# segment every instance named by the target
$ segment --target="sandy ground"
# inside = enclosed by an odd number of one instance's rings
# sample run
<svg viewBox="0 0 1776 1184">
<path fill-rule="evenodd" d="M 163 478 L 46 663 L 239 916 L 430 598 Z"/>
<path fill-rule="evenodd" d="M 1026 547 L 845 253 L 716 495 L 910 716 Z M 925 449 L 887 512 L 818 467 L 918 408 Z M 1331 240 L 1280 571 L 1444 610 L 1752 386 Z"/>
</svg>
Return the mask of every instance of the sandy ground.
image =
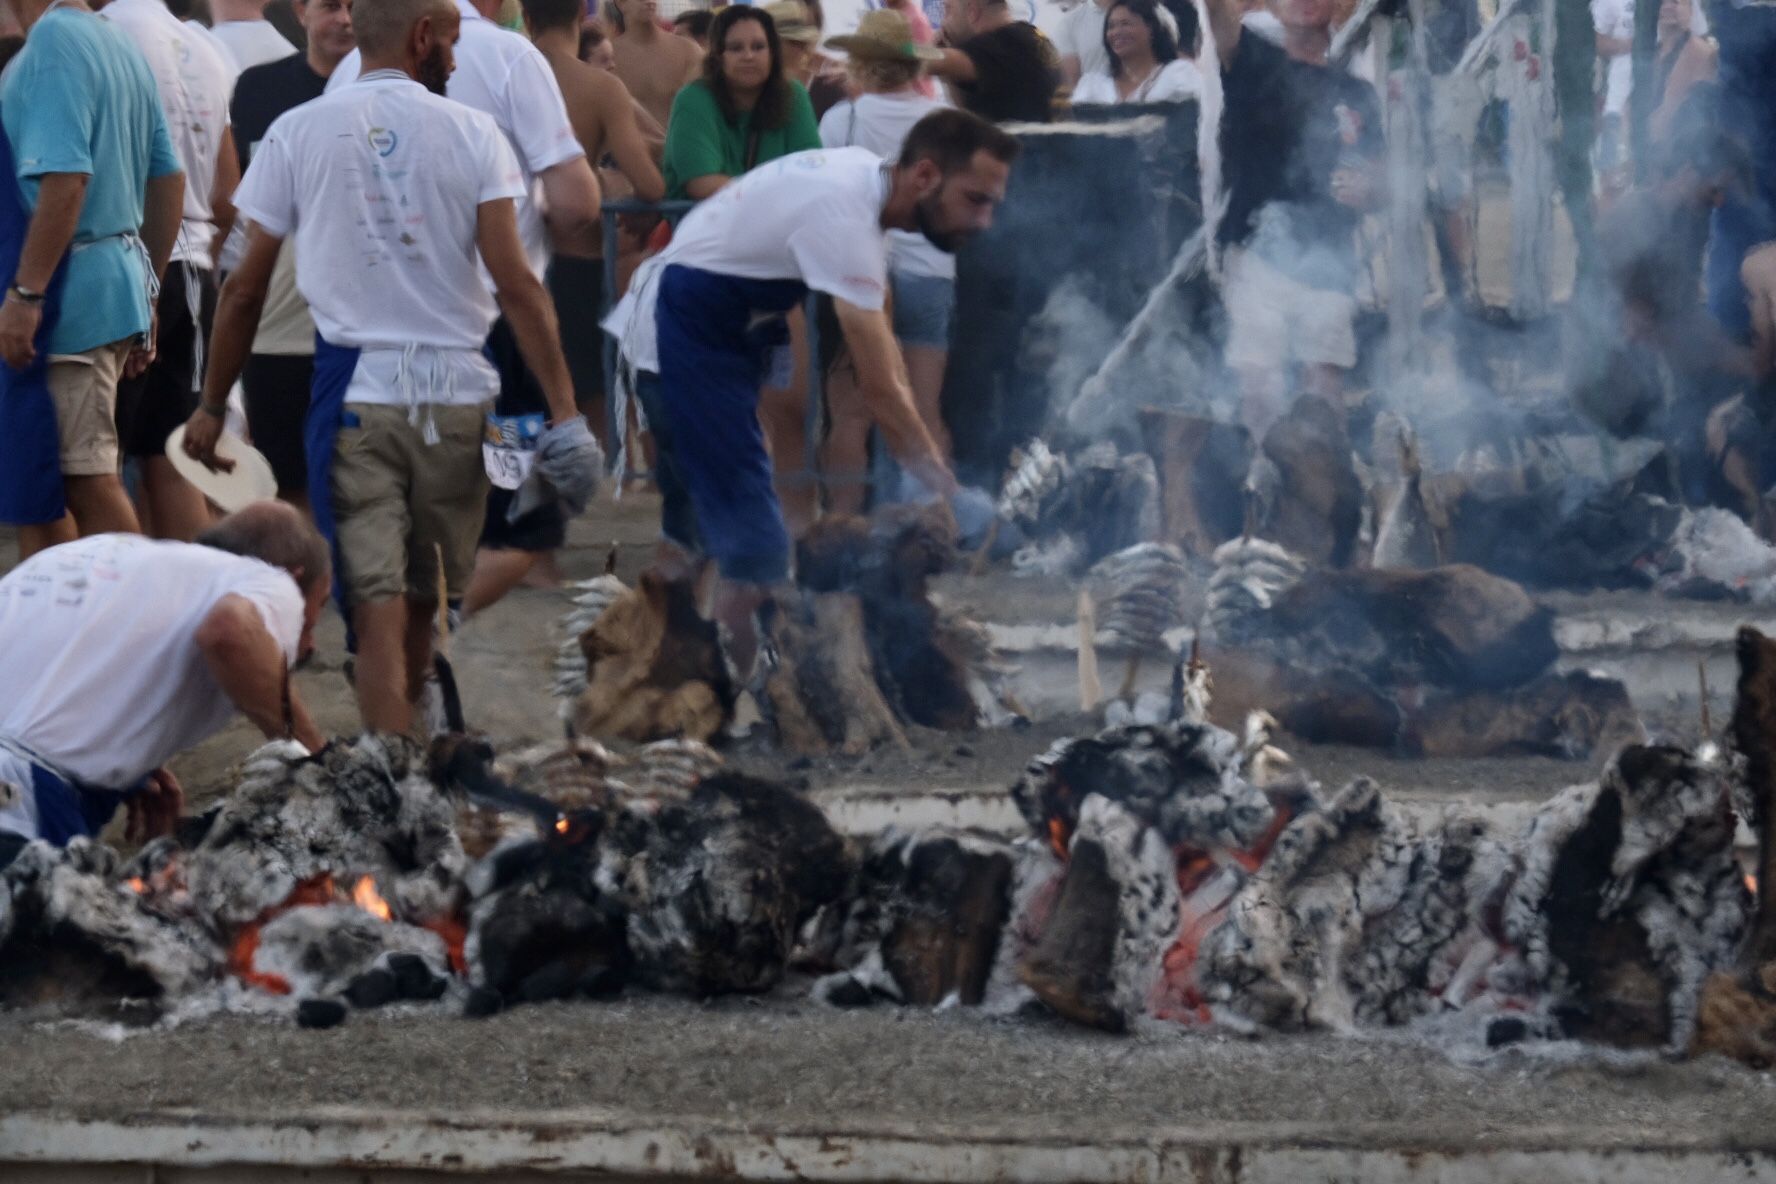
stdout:
<svg viewBox="0 0 1776 1184">
<path fill-rule="evenodd" d="M 1413 1044 L 1328 1037 L 1275 1037 L 1254 1041 L 1165 1030 L 1117 1038 L 1047 1020 L 989 1020 L 976 1015 L 888 1009 L 844 1013 L 803 1001 L 728 999 L 708 1004 L 637 996 L 612 1003 L 532 1006 L 480 1021 L 431 1014 L 357 1013 L 339 1029 L 310 1033 L 284 1022 L 236 1017 L 132 1037 L 118 1044 L 69 1027 L 25 1027 L 0 1015 L 0 1113 L 31 1109 L 92 1116 L 184 1107 L 248 1117 L 344 1103 L 367 1110 L 605 1108 L 667 1122 L 678 1116 L 735 1117 L 757 1124 L 831 1124 L 843 1130 L 908 1120 L 977 1132 L 1080 1135 L 1218 1120 L 1399 1124 L 1417 1137 L 1477 1135 L 1523 1126 L 1575 1126 L 1606 1132 L 1675 1132 L 1707 1142 L 1765 1130 L 1776 1117 L 1776 1080 L 1716 1060 L 1675 1064 L 1651 1056 L 1559 1062 L 1508 1051 L 1465 1067 Z"/>
<path fill-rule="evenodd" d="M 1045 1020 L 899 1010 L 836 1012 L 800 998 L 794 983 L 769 1000 L 694 1001 L 631 996 L 615 1003 L 536 1006 L 473 1022 L 443 1009 L 355 1014 L 342 1029 L 314 1034 L 282 1020 L 229 1016 L 109 1040 L 98 1029 L 34 1023 L 29 1016 L 0 1015 L 0 1113 L 26 1109 L 102 1115 L 188 1105 L 248 1116 L 345 1101 L 370 1108 L 607 1106 L 661 1118 L 691 1115 L 847 1125 L 939 1118 L 967 1129 L 1093 1130 L 1218 1119 L 1399 1123 L 1414 1130 L 1479 1134 L 1525 1123 L 1681 1131 L 1700 1138 L 1766 1127 L 1776 1116 L 1776 1082 L 1719 1062 L 1670 1064 L 1645 1056 L 1626 1064 L 1590 1054 L 1576 1064 L 1506 1052 L 1468 1066 L 1397 1040 L 1275 1037 L 1256 1042 L 1163 1029 L 1119 1039 Z M 470 720 L 503 746 L 557 735 L 548 671 L 562 592 L 524 588 L 460 632 L 454 654 Z M 1053 739 L 1093 726 L 1064 716 L 1024 729 L 964 735 L 916 733 L 911 753 L 877 753 L 853 760 L 793 761 L 759 746 L 742 746 L 730 758 L 741 767 L 823 788 L 1000 790 Z M 1402 797 L 1533 802 L 1594 773 L 1592 765 L 1550 760 L 1416 761 L 1338 747 L 1296 748 L 1306 767 L 1329 786 L 1365 772 Z M 570 580 L 599 573 L 615 541 L 618 573 L 628 580 L 647 560 L 657 508 L 651 498 L 631 497 L 577 522 L 560 562 Z M 977 585 L 945 584 L 951 601 L 1021 621 L 1066 621 L 1073 595 L 1056 581 L 995 580 Z M 356 717 L 342 672 L 339 622 L 324 625 L 321 658 L 297 683 L 327 729 L 351 731 Z M 199 802 L 227 788 L 229 768 L 259 742 L 238 723 L 175 764 Z M 1658 607 L 1633 596 L 1598 606 Z M 0 567 L 10 563 L 10 540 L 0 540 Z M 1720 608 L 1724 634 L 1735 614 Z"/>
</svg>

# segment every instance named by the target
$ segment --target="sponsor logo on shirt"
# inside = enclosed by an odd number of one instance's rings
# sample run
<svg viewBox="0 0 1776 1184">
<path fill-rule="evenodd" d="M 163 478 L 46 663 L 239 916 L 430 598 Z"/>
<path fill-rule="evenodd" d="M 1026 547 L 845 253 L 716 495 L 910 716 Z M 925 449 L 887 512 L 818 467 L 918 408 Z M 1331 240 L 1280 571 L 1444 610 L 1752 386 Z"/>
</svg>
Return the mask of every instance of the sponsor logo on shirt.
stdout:
<svg viewBox="0 0 1776 1184">
<path fill-rule="evenodd" d="M 398 136 L 393 130 L 379 127 L 371 127 L 368 134 L 368 142 L 371 148 L 381 157 L 386 158 L 393 153 L 398 143 Z"/>
</svg>

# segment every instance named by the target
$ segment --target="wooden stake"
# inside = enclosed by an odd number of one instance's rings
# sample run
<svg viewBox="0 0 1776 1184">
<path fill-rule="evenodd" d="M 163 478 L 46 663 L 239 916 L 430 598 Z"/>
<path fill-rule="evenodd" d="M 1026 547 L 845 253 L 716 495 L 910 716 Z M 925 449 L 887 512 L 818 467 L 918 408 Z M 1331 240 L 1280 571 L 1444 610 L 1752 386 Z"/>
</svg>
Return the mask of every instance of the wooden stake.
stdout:
<svg viewBox="0 0 1776 1184">
<path fill-rule="evenodd" d="M 1142 661 L 1143 655 L 1138 648 L 1128 658 L 1125 672 L 1119 692 L 1119 698 L 1132 703 L 1134 692 L 1134 687 Z"/>
<path fill-rule="evenodd" d="M 1088 712 L 1095 710 L 1102 697 L 1095 646 L 1095 606 L 1090 591 L 1082 590 L 1079 595 L 1077 612 L 1078 622 L 1078 676 L 1081 711 Z"/>
<path fill-rule="evenodd" d="M 437 563 L 437 636 L 436 651 L 448 660 L 450 653 L 451 632 L 449 624 L 448 586 L 443 555 L 441 545 L 435 543 L 434 547 Z"/>
<path fill-rule="evenodd" d="M 1699 659 L 1697 664 L 1700 690 L 1700 712 L 1702 737 L 1705 742 L 1713 735 L 1710 713 L 1709 694 L 1706 672 L 1705 661 Z"/>
</svg>

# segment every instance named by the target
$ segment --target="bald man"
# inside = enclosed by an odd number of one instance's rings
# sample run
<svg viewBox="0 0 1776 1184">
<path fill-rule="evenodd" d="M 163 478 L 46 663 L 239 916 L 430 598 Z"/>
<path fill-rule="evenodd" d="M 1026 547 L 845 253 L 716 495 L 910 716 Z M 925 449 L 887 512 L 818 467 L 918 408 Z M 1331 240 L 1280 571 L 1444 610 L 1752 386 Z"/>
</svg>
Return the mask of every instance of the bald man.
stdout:
<svg viewBox="0 0 1776 1184">
<path fill-rule="evenodd" d="M 430 670 L 440 558 L 450 599 L 462 597 L 472 572 L 489 486 L 482 447 L 499 377 L 482 348 L 502 309 L 524 363 L 541 385 L 548 414 L 536 417 L 533 452 L 511 460 L 535 471 L 572 514 L 583 510 L 594 490 L 601 457 L 575 401 L 551 303 L 520 239 L 515 203 L 526 194 L 524 173 L 492 116 L 445 98 L 461 17 L 452 0 L 356 0 L 352 13 L 363 69 L 357 80 L 279 116 L 255 151 L 234 202 L 249 231 L 244 256 L 222 292 L 201 407 L 188 423 L 185 447 L 193 457 L 221 469 L 214 452 L 230 387 L 241 371 L 283 239 L 294 235 L 297 285 L 317 324 L 315 367 L 305 431 L 310 500 L 318 524 L 334 543 L 342 603 L 357 640 L 356 691 L 366 728 L 408 733 Z"/>
<path fill-rule="evenodd" d="M 313 630 L 328 591 L 330 571 L 325 543 L 298 511 L 284 503 L 262 501 L 219 522 L 190 543 L 153 541 L 134 534 L 101 534 L 40 551 L 0 579 L 0 867 L 32 838 L 63 845 L 75 837 L 98 834 L 123 800 L 144 838 L 165 830 L 176 817 L 181 794 L 165 763 L 244 715 L 268 738 L 290 738 L 316 750 L 325 740 L 289 684 L 289 670 L 313 651 Z"/>
</svg>

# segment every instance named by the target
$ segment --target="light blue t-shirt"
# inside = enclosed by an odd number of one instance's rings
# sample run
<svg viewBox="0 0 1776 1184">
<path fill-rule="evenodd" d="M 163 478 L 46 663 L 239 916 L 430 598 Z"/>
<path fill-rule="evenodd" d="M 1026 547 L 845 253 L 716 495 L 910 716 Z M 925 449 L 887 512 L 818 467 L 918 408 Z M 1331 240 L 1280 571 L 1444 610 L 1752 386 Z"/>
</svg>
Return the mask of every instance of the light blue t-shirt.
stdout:
<svg viewBox="0 0 1776 1184">
<path fill-rule="evenodd" d="M 26 204 L 34 211 L 42 174 L 77 173 L 90 176 L 69 262 L 59 318 L 47 344 L 51 354 L 75 354 L 146 332 L 150 323 L 146 256 L 135 240 L 143 223 L 146 180 L 181 171 L 168 132 L 154 80 L 145 60 L 122 32 L 95 15 L 76 9 L 52 9 L 32 27 L 25 46 L 0 79 L 0 123 L 12 147 L 19 184 Z"/>
</svg>

